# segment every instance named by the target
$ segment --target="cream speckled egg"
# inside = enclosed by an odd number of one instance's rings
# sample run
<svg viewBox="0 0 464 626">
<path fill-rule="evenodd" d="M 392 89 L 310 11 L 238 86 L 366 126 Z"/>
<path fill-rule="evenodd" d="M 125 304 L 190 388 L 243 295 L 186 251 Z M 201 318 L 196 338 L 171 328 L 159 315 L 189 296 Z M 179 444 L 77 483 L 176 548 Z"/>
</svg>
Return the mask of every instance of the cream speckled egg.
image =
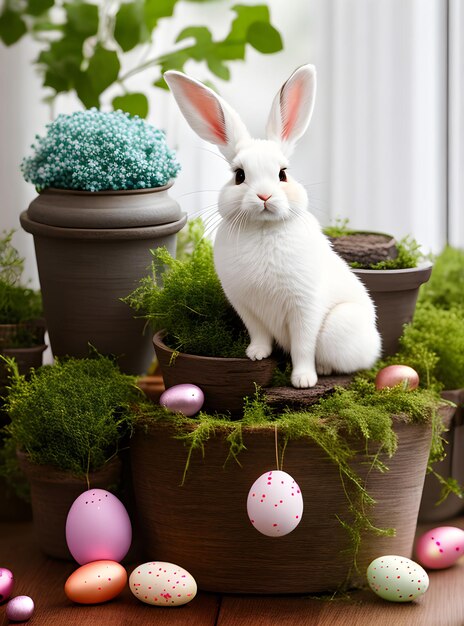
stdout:
<svg viewBox="0 0 464 626">
<path fill-rule="evenodd" d="M 253 526 L 264 535 L 275 537 L 283 536 L 294 530 L 301 520 L 303 511 L 303 501 L 300 488 L 294 479 L 287 473 L 280 470 L 272 470 L 260 476 L 253 484 L 248 494 L 247 505 L 248 515 Z"/>
<path fill-rule="evenodd" d="M 367 579 L 371 588 L 377 595 L 386 600 L 394 602 L 407 602 L 412 601 L 422 595 L 427 591 L 429 584 L 429 579 L 427 574 L 421 566 L 413 561 L 405 557 L 394 555 L 386 555 L 373 560 L 367 568 Z"/>
<path fill-rule="evenodd" d="M 138 566 L 134 569 L 129 578 L 129 586 L 132 593 L 141 601 L 148 604 L 167 607 L 183 605 L 191 601 L 195 596 L 197 592 L 197 586 L 196 582 L 191 574 L 183 568 L 171 563 L 165 562 L 149 562 Z"/>
</svg>

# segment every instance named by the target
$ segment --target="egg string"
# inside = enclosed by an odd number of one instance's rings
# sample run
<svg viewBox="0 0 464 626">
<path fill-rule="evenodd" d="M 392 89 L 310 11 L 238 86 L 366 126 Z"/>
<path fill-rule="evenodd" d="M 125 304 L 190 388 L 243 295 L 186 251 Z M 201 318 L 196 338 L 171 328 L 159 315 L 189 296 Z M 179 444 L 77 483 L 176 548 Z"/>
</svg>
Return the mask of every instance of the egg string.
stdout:
<svg viewBox="0 0 464 626">
<path fill-rule="evenodd" d="M 275 444 L 276 462 L 277 470 L 281 469 L 279 467 L 278 448 L 278 439 L 277 424 L 275 424 Z"/>
</svg>

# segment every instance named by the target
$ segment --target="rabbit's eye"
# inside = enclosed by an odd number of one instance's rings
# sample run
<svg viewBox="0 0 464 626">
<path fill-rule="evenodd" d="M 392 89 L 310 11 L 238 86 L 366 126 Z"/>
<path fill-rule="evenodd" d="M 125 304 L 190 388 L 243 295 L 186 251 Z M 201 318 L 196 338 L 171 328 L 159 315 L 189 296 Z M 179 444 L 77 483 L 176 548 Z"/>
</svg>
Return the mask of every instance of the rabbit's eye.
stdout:
<svg viewBox="0 0 464 626">
<path fill-rule="evenodd" d="M 281 182 L 285 182 L 287 181 L 287 177 L 285 169 L 281 169 L 279 172 L 279 179 Z"/>
<path fill-rule="evenodd" d="M 235 171 L 235 182 L 237 185 L 242 184 L 245 180 L 245 173 L 243 169 L 239 168 Z"/>
</svg>

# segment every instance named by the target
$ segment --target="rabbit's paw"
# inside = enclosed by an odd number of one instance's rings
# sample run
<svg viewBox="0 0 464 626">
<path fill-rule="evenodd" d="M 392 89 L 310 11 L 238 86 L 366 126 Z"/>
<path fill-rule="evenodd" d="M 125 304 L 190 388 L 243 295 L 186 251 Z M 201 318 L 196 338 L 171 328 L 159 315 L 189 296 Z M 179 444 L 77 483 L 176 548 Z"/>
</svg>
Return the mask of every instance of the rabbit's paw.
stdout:
<svg viewBox="0 0 464 626">
<path fill-rule="evenodd" d="M 307 388 L 314 387 L 318 380 L 316 372 L 312 370 L 308 370 L 304 371 L 293 371 L 291 378 L 292 385 L 297 388 Z"/>
<path fill-rule="evenodd" d="M 261 360 L 265 358 L 269 357 L 272 351 L 272 346 L 267 345 L 263 344 L 252 344 L 247 347 L 246 351 L 246 355 L 252 360 Z"/>
</svg>

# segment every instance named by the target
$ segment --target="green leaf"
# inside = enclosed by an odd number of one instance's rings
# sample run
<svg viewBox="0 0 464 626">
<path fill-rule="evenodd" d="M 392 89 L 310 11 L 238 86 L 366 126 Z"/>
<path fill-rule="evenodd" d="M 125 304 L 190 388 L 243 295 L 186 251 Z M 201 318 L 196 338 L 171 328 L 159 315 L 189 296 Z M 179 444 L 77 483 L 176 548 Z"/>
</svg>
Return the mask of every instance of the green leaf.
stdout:
<svg viewBox="0 0 464 626">
<path fill-rule="evenodd" d="M 86 108 L 97 107 L 98 109 L 100 105 L 99 94 L 97 94 L 90 78 L 86 72 L 77 72 L 73 78 L 74 85 L 77 95 Z"/>
<path fill-rule="evenodd" d="M 26 25 L 18 13 L 7 8 L 5 9 L 0 17 L 0 38 L 7 47 L 17 42 L 27 31 Z"/>
<path fill-rule="evenodd" d="M 146 40 L 146 30 L 143 18 L 143 10 L 139 2 L 134 3 L 122 4 L 116 15 L 114 34 L 115 39 L 125 52 L 130 50 L 140 43 Z"/>
<path fill-rule="evenodd" d="M 103 91 L 117 80 L 120 68 L 120 64 L 117 53 L 106 49 L 99 45 L 95 49 L 94 53 L 90 60 L 86 73 L 90 80 L 96 94 L 100 95 Z"/>
<path fill-rule="evenodd" d="M 282 50 L 283 46 L 280 34 L 270 23 L 262 22 L 255 22 L 248 27 L 247 36 L 247 40 L 255 49 L 264 54 L 274 53 Z"/>
<path fill-rule="evenodd" d="M 190 57 L 191 58 L 200 61 L 207 58 L 211 52 L 213 45 L 212 37 L 211 33 L 207 27 L 200 26 L 196 27 L 189 27 L 183 30 L 177 37 L 176 42 L 178 42 L 188 38 L 195 38 L 196 44 L 186 50 Z"/>
<path fill-rule="evenodd" d="M 149 106 L 147 97 L 142 93 L 131 93 L 115 97 L 112 102 L 113 107 L 115 110 L 120 109 L 133 115 L 137 115 L 142 118 L 146 118 L 148 113 Z"/>
<path fill-rule="evenodd" d="M 63 75 L 50 69 L 45 72 L 44 81 L 43 85 L 50 87 L 55 90 L 56 93 L 64 92 L 68 91 L 71 87 L 71 81 L 69 80 L 69 76 Z"/>
<path fill-rule="evenodd" d="M 145 23 L 150 33 L 156 27 L 158 20 L 164 17 L 172 16 L 177 0 L 145 0 L 144 5 L 144 13 Z"/>
<path fill-rule="evenodd" d="M 219 59 L 212 57 L 208 57 L 207 63 L 209 70 L 214 74 L 220 78 L 225 81 L 230 81 L 230 71 L 228 67 Z"/>
<path fill-rule="evenodd" d="M 39 16 L 54 6 L 54 0 L 28 0 L 26 9 L 26 13 L 33 16 Z"/>
<path fill-rule="evenodd" d="M 217 55 L 224 60 L 245 60 L 245 50 L 247 41 L 247 35 L 249 27 L 256 22 L 265 22 L 269 23 L 270 19 L 269 10 L 267 6 L 263 5 L 250 6 L 244 5 L 235 5 L 231 8 L 236 12 L 236 18 L 232 21 L 230 32 L 217 50 Z"/>
<path fill-rule="evenodd" d="M 98 31 L 99 19 L 97 6 L 92 4 L 87 4 L 83 2 L 77 1 L 76 2 L 65 4 L 64 7 L 67 16 L 66 31 L 76 33 L 80 35 L 84 39 L 96 34 Z"/>
</svg>

